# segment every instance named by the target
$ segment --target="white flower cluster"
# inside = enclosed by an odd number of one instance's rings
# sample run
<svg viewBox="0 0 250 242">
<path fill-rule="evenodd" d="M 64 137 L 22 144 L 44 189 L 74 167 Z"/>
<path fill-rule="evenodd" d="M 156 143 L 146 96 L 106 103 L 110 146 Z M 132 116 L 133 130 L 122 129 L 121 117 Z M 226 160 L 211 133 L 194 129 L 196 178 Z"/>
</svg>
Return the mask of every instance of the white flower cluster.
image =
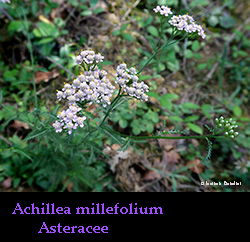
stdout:
<svg viewBox="0 0 250 242">
<path fill-rule="evenodd" d="M 170 7 L 169 9 L 168 6 L 167 6 L 161 5 L 163 6 L 158 6 L 152 10 L 154 10 L 154 12 L 158 13 L 158 11 L 161 15 L 165 15 L 166 17 L 171 14 L 173 14 Z"/>
<path fill-rule="evenodd" d="M 206 34 L 203 29 L 203 26 L 196 24 L 196 21 L 192 18 L 194 17 L 187 15 L 189 14 L 184 14 L 186 15 L 181 15 L 177 16 L 177 15 L 172 16 L 170 20 L 169 19 L 169 23 L 177 28 L 177 29 L 182 31 L 183 30 L 188 33 L 193 33 L 197 32 L 197 34 L 201 36 L 204 40 L 206 36 Z"/>
<path fill-rule="evenodd" d="M 0 0 L 0 2 L 5 3 L 10 3 L 10 0 Z"/>
<path fill-rule="evenodd" d="M 89 67 L 89 71 L 86 71 L 73 80 L 73 84 L 64 83 L 64 87 L 59 92 L 57 89 L 57 99 L 60 100 L 65 99 L 69 101 L 69 108 L 65 111 L 60 112 L 57 117 L 61 120 L 56 122 L 52 125 L 56 128 L 56 132 L 60 132 L 64 129 L 68 129 L 68 133 L 71 134 L 72 133 L 72 129 L 76 129 L 78 126 L 82 127 L 84 126 L 83 121 L 87 118 L 77 116 L 77 113 L 83 109 L 79 107 L 76 102 L 87 102 L 91 105 L 93 102 L 100 103 L 105 107 L 111 104 L 110 100 L 114 91 L 115 87 L 111 83 L 107 77 L 106 78 L 107 73 L 105 70 L 101 70 L 94 64 L 101 59 L 99 58 L 100 54 L 96 55 L 91 51 L 84 51 L 89 54 L 82 54 L 81 57 L 85 56 L 83 60 L 85 63 L 89 64 L 90 60 L 89 56 L 95 56 L 93 60 L 94 61 L 92 66 Z"/>
<path fill-rule="evenodd" d="M 122 87 L 125 87 L 124 91 L 129 95 L 141 100 L 142 101 L 147 101 L 148 99 L 148 95 L 144 93 L 146 92 L 149 92 L 149 87 L 143 82 L 138 83 L 138 76 L 136 75 L 137 71 L 134 66 L 128 69 L 126 64 L 124 63 L 123 63 L 117 66 L 116 81 L 117 84 Z M 130 84 L 131 82 L 132 86 L 130 86 Z"/>
<path fill-rule="evenodd" d="M 70 104 L 76 104 L 77 101 L 89 101 L 91 105 L 94 102 L 101 103 L 105 107 L 112 102 L 110 100 L 115 88 L 106 76 L 107 72 L 96 67 L 90 71 L 86 71 L 79 76 L 74 80 L 72 84 L 65 84 L 62 90 L 57 92 L 57 97 L 59 100 L 63 99 L 68 99 Z"/>
<path fill-rule="evenodd" d="M 82 110 L 81 108 L 76 106 L 76 105 L 73 104 L 69 106 L 69 108 L 65 111 L 64 109 L 61 113 L 60 111 L 58 116 L 56 116 L 60 119 L 60 123 L 59 121 L 56 121 L 53 125 L 56 130 L 56 132 L 62 132 L 63 129 L 68 129 L 68 133 L 70 134 L 72 133 L 72 129 L 76 129 L 78 126 L 82 128 L 84 125 L 83 123 L 86 118 L 85 116 L 83 117 L 81 117 L 77 116 L 77 113 Z"/>
<path fill-rule="evenodd" d="M 75 62 L 76 66 L 78 64 L 82 64 L 82 62 L 85 62 L 87 64 L 97 64 L 101 62 L 103 62 L 104 56 L 103 57 L 100 53 L 96 54 L 95 53 L 92 49 L 90 50 L 85 50 L 84 52 L 82 49 L 80 53 L 77 57 L 76 55 Z"/>
</svg>

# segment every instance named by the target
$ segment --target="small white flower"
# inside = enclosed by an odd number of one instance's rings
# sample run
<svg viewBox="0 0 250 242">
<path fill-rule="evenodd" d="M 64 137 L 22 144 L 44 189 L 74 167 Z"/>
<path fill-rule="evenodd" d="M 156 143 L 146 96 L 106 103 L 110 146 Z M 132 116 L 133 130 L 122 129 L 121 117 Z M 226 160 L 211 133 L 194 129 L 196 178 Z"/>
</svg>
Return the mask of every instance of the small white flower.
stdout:
<svg viewBox="0 0 250 242">
<path fill-rule="evenodd" d="M 250 168 L 250 161 L 241 160 L 236 162 L 235 163 L 235 167 L 238 171 L 239 169 L 239 172 L 243 173 L 243 174 L 248 172 L 248 168 Z"/>
<path fill-rule="evenodd" d="M 58 132 L 62 132 L 62 129 L 63 123 L 61 123 L 57 121 L 54 123 L 53 124 L 53 125 L 56 130 L 56 134 Z"/>
<path fill-rule="evenodd" d="M 73 84 L 73 88 L 75 88 L 79 87 L 79 86 L 81 83 L 79 79 L 77 78 L 78 79 L 74 79 Z"/>
<path fill-rule="evenodd" d="M 75 57 L 75 62 L 76 66 L 77 64 L 81 64 L 83 61 L 83 60 L 82 56 L 79 55 Z"/>
<path fill-rule="evenodd" d="M 169 7 L 167 6 L 161 5 L 163 6 L 155 6 L 157 7 L 152 10 L 157 13 L 159 12 L 161 15 L 165 15 L 166 17 L 171 14 L 172 14 L 171 8 L 167 8 Z"/>
</svg>

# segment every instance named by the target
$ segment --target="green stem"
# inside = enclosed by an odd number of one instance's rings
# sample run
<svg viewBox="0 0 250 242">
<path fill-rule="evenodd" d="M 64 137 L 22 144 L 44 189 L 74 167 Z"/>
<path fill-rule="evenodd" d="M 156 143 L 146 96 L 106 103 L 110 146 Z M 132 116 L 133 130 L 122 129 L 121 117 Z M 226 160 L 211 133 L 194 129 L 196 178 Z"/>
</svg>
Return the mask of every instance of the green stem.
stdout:
<svg viewBox="0 0 250 242">
<path fill-rule="evenodd" d="M 171 42 L 175 36 L 171 35 L 171 38 L 168 40 L 166 44 L 161 47 L 157 50 L 155 52 L 147 61 L 144 65 L 139 71 L 137 74 L 140 74 L 151 61 L 159 52 L 167 47 L 180 41 L 187 37 L 187 35 L 186 35 L 180 39 L 178 40 L 174 40 L 176 41 Z"/>
<path fill-rule="evenodd" d="M 23 7 L 21 7 L 23 16 L 24 17 L 25 27 L 27 35 L 28 43 L 29 46 L 28 49 L 30 53 L 31 62 L 32 70 L 33 86 L 35 102 L 36 110 L 38 110 L 38 103 L 36 87 L 35 78 L 34 63 L 34 59 L 33 54 L 32 45 L 29 32 L 27 19 L 25 14 L 24 11 Z"/>
<path fill-rule="evenodd" d="M 110 113 L 115 105 L 123 95 L 124 91 L 121 95 L 121 89 L 122 89 L 120 86 L 119 91 L 117 95 L 110 105 L 110 106 L 105 116 L 101 122 L 98 126 L 98 127 L 95 128 L 88 132 L 87 133 L 84 137 L 83 140 L 84 140 L 91 134 L 97 131 L 99 128 L 100 127 L 103 125 L 107 118 Z"/>
<path fill-rule="evenodd" d="M 217 136 L 212 134 L 210 135 L 191 136 L 134 136 L 122 134 L 116 132 L 111 130 L 107 129 L 110 133 L 118 134 L 122 136 L 123 137 L 128 137 L 134 139 L 140 140 L 149 139 L 199 139 L 210 138 L 214 138 L 225 137 L 223 136 Z"/>
<path fill-rule="evenodd" d="M 99 126 L 99 127 L 102 126 L 105 121 L 115 105 L 119 100 L 122 96 L 124 92 L 123 91 L 122 95 L 120 95 L 121 91 L 122 88 L 120 87 L 119 86 L 119 90 L 118 94 L 112 102 L 105 116 L 101 122 Z"/>
</svg>

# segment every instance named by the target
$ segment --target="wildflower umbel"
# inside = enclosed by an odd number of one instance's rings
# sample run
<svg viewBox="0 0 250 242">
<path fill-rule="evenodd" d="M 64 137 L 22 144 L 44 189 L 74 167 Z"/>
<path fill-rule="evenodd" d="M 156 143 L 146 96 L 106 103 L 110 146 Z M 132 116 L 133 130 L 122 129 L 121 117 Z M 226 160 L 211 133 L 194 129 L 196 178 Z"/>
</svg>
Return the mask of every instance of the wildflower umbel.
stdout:
<svg viewBox="0 0 250 242">
<path fill-rule="evenodd" d="M 103 62 L 104 56 L 103 57 L 100 53 L 96 54 L 95 53 L 93 50 L 84 50 L 84 51 L 82 50 L 78 56 L 76 56 L 75 60 L 75 64 L 82 64 L 84 62 L 87 64 L 97 64 L 101 62 Z"/>
<path fill-rule="evenodd" d="M 231 118 L 229 120 L 225 120 L 223 116 L 222 116 L 218 119 L 217 117 L 215 120 L 216 127 L 222 131 L 226 137 L 232 138 L 232 139 L 239 135 L 239 133 L 234 131 L 235 128 L 238 128 L 238 125 L 236 125 L 236 121 L 232 121 L 234 120 Z"/>
<path fill-rule="evenodd" d="M 152 10 L 154 10 L 154 12 L 159 13 L 162 15 L 165 15 L 167 17 L 169 15 L 173 14 L 170 7 L 169 9 L 168 6 L 161 5 L 163 6 L 158 6 Z"/>
<path fill-rule="evenodd" d="M 138 82 L 139 79 L 137 75 L 136 76 L 137 71 L 135 67 L 127 68 L 127 67 L 126 63 L 123 63 L 117 66 L 116 80 L 116 83 L 121 87 L 125 87 L 124 90 L 128 95 L 136 98 L 141 100 L 142 101 L 147 101 L 148 99 L 146 92 L 149 92 L 149 87 L 143 82 Z M 132 87 L 131 85 L 132 83 Z"/>
<path fill-rule="evenodd" d="M 180 31 L 184 31 L 188 33 L 196 33 L 204 39 L 206 38 L 206 34 L 204 30 L 203 31 L 203 26 L 196 24 L 196 21 L 192 18 L 194 17 L 187 15 L 189 14 L 184 14 L 186 15 L 181 15 L 177 16 L 177 15 L 172 16 L 170 20 L 169 21 L 170 24 L 175 27 Z"/>
<path fill-rule="evenodd" d="M 0 2 L 5 3 L 10 3 L 10 0 L 0 0 Z"/>
<path fill-rule="evenodd" d="M 61 113 L 60 111 L 57 117 L 60 119 L 60 123 L 59 121 L 56 121 L 53 125 L 56 130 L 56 132 L 62 132 L 63 129 L 67 129 L 69 134 L 73 133 L 72 132 L 72 129 L 76 129 L 78 126 L 83 127 L 84 127 L 83 121 L 87 118 L 84 116 L 82 117 L 77 115 L 78 112 L 82 110 L 82 109 L 73 104 L 65 111 L 64 109 Z"/>
</svg>

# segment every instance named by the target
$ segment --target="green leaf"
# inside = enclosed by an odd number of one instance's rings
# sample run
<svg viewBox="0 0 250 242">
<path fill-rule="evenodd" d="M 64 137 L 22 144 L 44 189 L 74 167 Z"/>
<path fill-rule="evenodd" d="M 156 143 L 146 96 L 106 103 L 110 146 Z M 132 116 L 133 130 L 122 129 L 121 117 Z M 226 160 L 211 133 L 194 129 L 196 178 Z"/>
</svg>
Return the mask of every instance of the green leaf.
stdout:
<svg viewBox="0 0 250 242">
<path fill-rule="evenodd" d="M 189 102 L 185 103 L 184 103 L 181 105 L 185 108 L 190 109 L 198 109 L 201 107 L 199 105 Z"/>
<path fill-rule="evenodd" d="M 151 25 L 147 27 L 148 32 L 155 37 L 158 37 L 159 35 L 157 28 L 152 25 Z"/>
<path fill-rule="evenodd" d="M 129 33 L 122 33 L 121 35 L 124 39 L 129 41 L 131 42 L 135 41 L 134 40 L 133 36 Z"/>
<path fill-rule="evenodd" d="M 44 44 L 52 42 L 54 39 L 53 37 L 47 37 L 45 38 L 44 38 L 38 41 L 37 43 L 40 44 Z"/>
<path fill-rule="evenodd" d="M 141 132 L 140 128 L 136 127 L 133 127 L 132 131 L 134 135 L 137 135 L 141 133 Z"/>
<path fill-rule="evenodd" d="M 174 99 L 178 99 L 180 97 L 176 94 L 172 93 L 169 93 L 165 94 L 161 97 L 163 97 L 170 100 Z"/>
<path fill-rule="evenodd" d="M 13 187 L 16 188 L 19 184 L 21 180 L 21 178 L 17 177 L 19 178 L 15 178 L 13 182 Z"/>
<path fill-rule="evenodd" d="M 185 57 L 188 58 L 192 58 L 193 56 L 193 52 L 191 50 L 187 49 L 186 52 Z"/>
<path fill-rule="evenodd" d="M 139 78 L 140 81 L 151 79 L 154 77 L 150 75 L 140 75 Z"/>
<path fill-rule="evenodd" d="M 114 36 L 116 36 L 120 35 L 121 31 L 120 33 L 120 30 L 116 30 L 112 32 L 113 37 Z"/>
<path fill-rule="evenodd" d="M 96 14 L 97 14 L 101 13 L 105 11 L 103 8 L 97 8 L 92 11 Z"/>
<path fill-rule="evenodd" d="M 233 109 L 233 112 L 236 117 L 240 117 L 242 115 L 242 111 L 240 107 L 239 106 L 235 106 Z"/>
<path fill-rule="evenodd" d="M 121 26 L 120 30 L 121 32 L 125 30 L 126 30 L 126 29 L 128 25 L 129 24 L 125 24 Z"/>
<path fill-rule="evenodd" d="M 59 35 L 59 30 L 54 25 L 50 23 L 38 22 L 37 25 L 38 28 L 37 28 L 33 30 L 33 34 L 38 38 L 47 37 L 52 37 L 57 38 Z"/>
<path fill-rule="evenodd" d="M 46 130 L 41 130 L 43 131 L 34 134 L 32 133 L 27 136 L 24 140 L 27 141 L 31 139 L 33 139 L 39 136 L 43 135 L 48 132 L 47 128 Z"/>
<path fill-rule="evenodd" d="M 212 111 L 212 109 L 211 105 L 207 104 L 203 104 L 202 107 L 202 112 L 209 118 L 211 118 L 212 117 L 210 113 L 208 113 Z"/>
<path fill-rule="evenodd" d="M 91 16 L 92 15 L 92 11 L 90 10 L 85 10 L 81 12 L 81 15 L 84 16 Z"/>
<path fill-rule="evenodd" d="M 200 117 L 197 115 L 191 115 L 193 116 L 186 117 L 185 120 L 186 122 L 190 122 L 197 121 Z"/>
<path fill-rule="evenodd" d="M 217 16 L 212 15 L 212 16 L 209 17 L 208 22 L 211 27 L 215 27 L 219 22 L 219 20 Z"/>
<path fill-rule="evenodd" d="M 179 70 L 180 69 L 180 65 L 178 60 L 176 59 L 172 61 L 167 61 L 167 67 L 170 71 L 174 72 Z"/>
<path fill-rule="evenodd" d="M 128 121 L 124 119 L 120 119 L 119 122 L 120 127 L 124 129 L 125 128 L 128 126 Z"/>
<path fill-rule="evenodd" d="M 193 131 L 197 133 L 202 135 L 203 134 L 203 130 L 197 125 L 192 123 L 187 123 L 187 126 Z"/>
<path fill-rule="evenodd" d="M 154 125 L 152 123 L 148 122 L 146 125 L 146 129 L 148 133 L 152 133 L 154 130 Z"/>
<path fill-rule="evenodd" d="M 202 63 L 198 65 L 197 66 L 198 71 L 199 70 L 203 70 L 203 69 L 207 68 L 208 64 L 207 66 L 207 63 Z"/>
<path fill-rule="evenodd" d="M 159 98 L 159 94 L 158 94 L 154 92 L 151 91 L 146 94 L 150 97 L 152 97 Z"/>
<path fill-rule="evenodd" d="M 160 103 L 162 106 L 163 107 L 169 110 L 171 110 L 173 106 L 173 105 L 170 99 L 168 99 L 164 94 L 160 99 Z"/>
<path fill-rule="evenodd" d="M 11 32 L 9 31 L 18 32 L 25 30 L 25 25 L 24 21 L 11 21 L 8 27 L 8 31 Z"/>
<path fill-rule="evenodd" d="M 38 2 L 35 0 L 36 1 L 33 0 L 31 6 L 31 8 L 33 16 L 36 16 L 36 12 L 37 13 L 39 8 L 38 7 Z"/>
<path fill-rule="evenodd" d="M 192 0 L 189 6 L 191 7 L 202 6 L 206 6 L 210 4 L 208 0 Z"/>
<path fill-rule="evenodd" d="M 155 123 L 159 122 L 159 118 L 157 113 L 155 112 L 150 112 L 150 116 L 152 121 Z"/>
<path fill-rule="evenodd" d="M 172 121 L 183 122 L 183 119 L 177 116 L 170 116 L 169 119 L 170 120 Z"/>
<path fill-rule="evenodd" d="M 96 7 L 96 5 L 98 2 L 98 0 L 90 0 L 90 6 L 92 9 L 95 5 Z"/>
<path fill-rule="evenodd" d="M 221 27 L 226 29 L 234 27 L 236 23 L 234 18 L 232 16 L 228 15 L 226 16 L 222 16 L 219 18 L 220 22 L 220 25 Z"/>
<path fill-rule="evenodd" d="M 65 45 L 60 48 L 59 54 L 60 52 L 60 57 L 63 58 L 61 57 L 65 57 L 69 56 L 70 52 L 70 48 L 68 44 Z"/>
<path fill-rule="evenodd" d="M 196 40 L 193 42 L 191 47 L 193 51 L 197 51 L 200 47 L 200 44 L 198 40 Z"/>
</svg>

